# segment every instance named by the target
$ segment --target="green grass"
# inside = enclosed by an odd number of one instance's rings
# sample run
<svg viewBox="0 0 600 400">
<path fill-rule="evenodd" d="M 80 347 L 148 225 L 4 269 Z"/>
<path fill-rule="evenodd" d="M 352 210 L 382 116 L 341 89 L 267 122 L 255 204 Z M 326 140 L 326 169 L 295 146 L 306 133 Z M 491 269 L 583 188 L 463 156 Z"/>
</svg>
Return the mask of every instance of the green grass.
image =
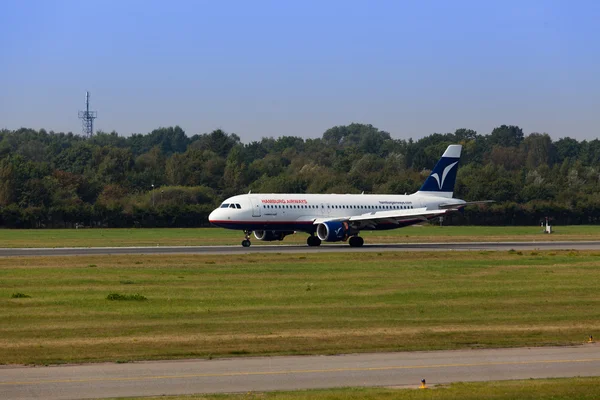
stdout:
<svg viewBox="0 0 600 400">
<path fill-rule="evenodd" d="M 493 252 L 308 254 L 304 255 L 267 254 L 212 256 L 204 255 L 0 258 L 0 362 L 5 363 L 51 363 L 232 356 L 239 355 L 309 354 L 577 344 L 600 332 L 600 252 Z M 145 296 L 146 301 L 110 301 L 105 298 L 112 293 Z M 26 293 L 32 298 L 11 298 L 12 293 Z"/>
<path fill-rule="evenodd" d="M 457 383 L 424 389 L 354 388 L 257 393 L 251 392 L 240 394 L 219 394 L 176 396 L 168 396 L 135 398 L 142 400 L 310 400 L 415 400 L 478 400 L 482 399 L 505 400 L 543 400 L 595 400 L 600 398 L 600 377 L 595 377 L 585 378 L 546 379 L 484 382 L 470 383 Z"/>
<path fill-rule="evenodd" d="M 243 236 L 242 232 L 218 228 L 162 229 L 68 229 L 0 230 L 0 247 L 108 247 L 141 246 L 240 245 Z M 443 227 L 427 225 L 410 227 L 387 231 L 362 232 L 367 243 L 399 243 L 465 241 L 518 241 L 541 240 L 600 240 L 600 226 L 558 226 L 552 235 L 542 234 L 538 226 L 524 227 L 447 226 Z M 307 235 L 303 233 L 287 236 L 283 242 L 263 242 L 253 239 L 253 245 L 268 244 L 305 244 Z"/>
</svg>

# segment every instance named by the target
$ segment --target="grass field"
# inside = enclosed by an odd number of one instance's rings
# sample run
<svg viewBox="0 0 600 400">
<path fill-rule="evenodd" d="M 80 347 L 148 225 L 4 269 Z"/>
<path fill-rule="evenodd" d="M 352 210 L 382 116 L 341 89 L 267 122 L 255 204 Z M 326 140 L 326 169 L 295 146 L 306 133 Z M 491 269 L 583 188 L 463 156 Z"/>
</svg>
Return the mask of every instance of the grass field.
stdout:
<svg viewBox="0 0 600 400">
<path fill-rule="evenodd" d="M 168 229 L 48 229 L 22 230 L 0 230 L 0 247 L 111 247 L 134 246 L 177 246 L 220 245 L 240 245 L 243 236 L 242 232 L 216 228 L 200 228 L 180 229 L 172 228 Z M 367 243 L 390 243 L 492 241 L 600 240 L 600 226 L 560 226 L 555 228 L 555 233 L 549 235 L 541 233 L 540 228 L 535 226 L 527 227 L 442 226 L 423 225 L 387 231 L 361 232 Z M 268 244 L 306 244 L 307 234 L 299 233 L 287 237 L 281 242 L 263 242 L 253 239 L 253 245 Z"/>
<path fill-rule="evenodd" d="M 0 258 L 0 359 L 2 363 L 51 363 L 279 354 L 329 354 L 334 353 L 575 344 L 584 342 L 590 334 L 597 336 L 600 329 L 600 252 L 516 252 L 391 253 L 311 254 L 307 255 L 265 254 L 221 256 L 120 256 Z M 109 294 L 116 294 L 117 300 L 107 300 Z"/>
<path fill-rule="evenodd" d="M 596 377 L 589 378 L 549 379 L 506 381 L 471 383 L 458 383 L 430 388 L 424 390 L 377 388 L 351 388 L 286 392 L 227 394 L 180 396 L 170 396 L 135 398 L 141 400 L 310 400 L 441 400 L 478 400 L 482 399 L 505 400 L 543 400 L 595 400 L 600 398 L 600 378 Z"/>
</svg>

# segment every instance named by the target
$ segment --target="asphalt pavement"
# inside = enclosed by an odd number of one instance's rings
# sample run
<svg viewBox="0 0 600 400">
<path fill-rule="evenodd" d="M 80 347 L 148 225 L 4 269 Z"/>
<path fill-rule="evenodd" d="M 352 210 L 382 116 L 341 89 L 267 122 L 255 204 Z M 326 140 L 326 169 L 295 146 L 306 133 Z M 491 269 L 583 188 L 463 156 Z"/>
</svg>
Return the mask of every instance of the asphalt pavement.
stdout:
<svg viewBox="0 0 600 400">
<path fill-rule="evenodd" d="M 23 256 L 112 255 L 161 254 L 202 254 L 211 255 L 234 254 L 273 253 L 285 253 L 356 252 L 421 251 L 506 251 L 511 249 L 520 250 L 600 250 L 600 241 L 560 241 L 550 242 L 537 241 L 533 242 L 466 242 L 444 243 L 417 243 L 395 244 L 367 244 L 359 248 L 353 248 L 346 244 L 327 244 L 317 247 L 309 247 L 305 245 L 260 245 L 247 248 L 240 246 L 216 246 L 122 247 L 33 248 L 0 248 L 0 257 Z"/>
<path fill-rule="evenodd" d="M 124 364 L 111 363 L 42 367 L 0 367 L 0 398 L 16 400 L 37 399 L 55 400 L 72 399 L 91 399 L 107 397 L 144 396 L 207 393 L 287 390 L 357 386 L 394 386 L 417 387 L 423 378 L 429 386 L 461 381 L 480 381 L 561 377 L 592 376 L 600 374 L 600 346 L 593 343 L 576 347 L 554 347 L 390 353 L 360 354 L 333 356 L 303 356 L 143 362 Z"/>
</svg>

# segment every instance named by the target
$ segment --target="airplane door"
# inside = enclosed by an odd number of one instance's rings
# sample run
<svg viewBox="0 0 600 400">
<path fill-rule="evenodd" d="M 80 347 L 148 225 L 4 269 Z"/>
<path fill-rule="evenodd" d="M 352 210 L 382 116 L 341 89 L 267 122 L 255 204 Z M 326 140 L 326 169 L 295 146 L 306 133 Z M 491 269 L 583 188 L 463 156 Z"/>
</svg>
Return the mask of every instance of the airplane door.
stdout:
<svg viewBox="0 0 600 400">
<path fill-rule="evenodd" d="M 321 203 L 321 215 L 323 216 L 327 216 L 330 214 L 331 210 L 330 204 Z"/>
<path fill-rule="evenodd" d="M 261 217 L 261 210 L 260 205 L 257 200 L 258 199 L 250 198 L 251 203 L 253 208 L 252 211 L 252 216 L 255 217 Z"/>
</svg>

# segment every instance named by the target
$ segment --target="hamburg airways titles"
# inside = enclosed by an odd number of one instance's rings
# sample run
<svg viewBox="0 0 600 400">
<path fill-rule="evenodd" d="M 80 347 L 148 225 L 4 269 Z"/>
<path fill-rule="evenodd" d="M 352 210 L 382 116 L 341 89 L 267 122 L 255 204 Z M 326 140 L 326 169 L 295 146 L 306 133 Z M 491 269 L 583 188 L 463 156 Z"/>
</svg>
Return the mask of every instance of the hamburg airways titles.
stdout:
<svg viewBox="0 0 600 400">
<path fill-rule="evenodd" d="M 308 204 L 307 200 L 303 199 L 263 199 L 261 200 L 263 204 Z"/>
</svg>

